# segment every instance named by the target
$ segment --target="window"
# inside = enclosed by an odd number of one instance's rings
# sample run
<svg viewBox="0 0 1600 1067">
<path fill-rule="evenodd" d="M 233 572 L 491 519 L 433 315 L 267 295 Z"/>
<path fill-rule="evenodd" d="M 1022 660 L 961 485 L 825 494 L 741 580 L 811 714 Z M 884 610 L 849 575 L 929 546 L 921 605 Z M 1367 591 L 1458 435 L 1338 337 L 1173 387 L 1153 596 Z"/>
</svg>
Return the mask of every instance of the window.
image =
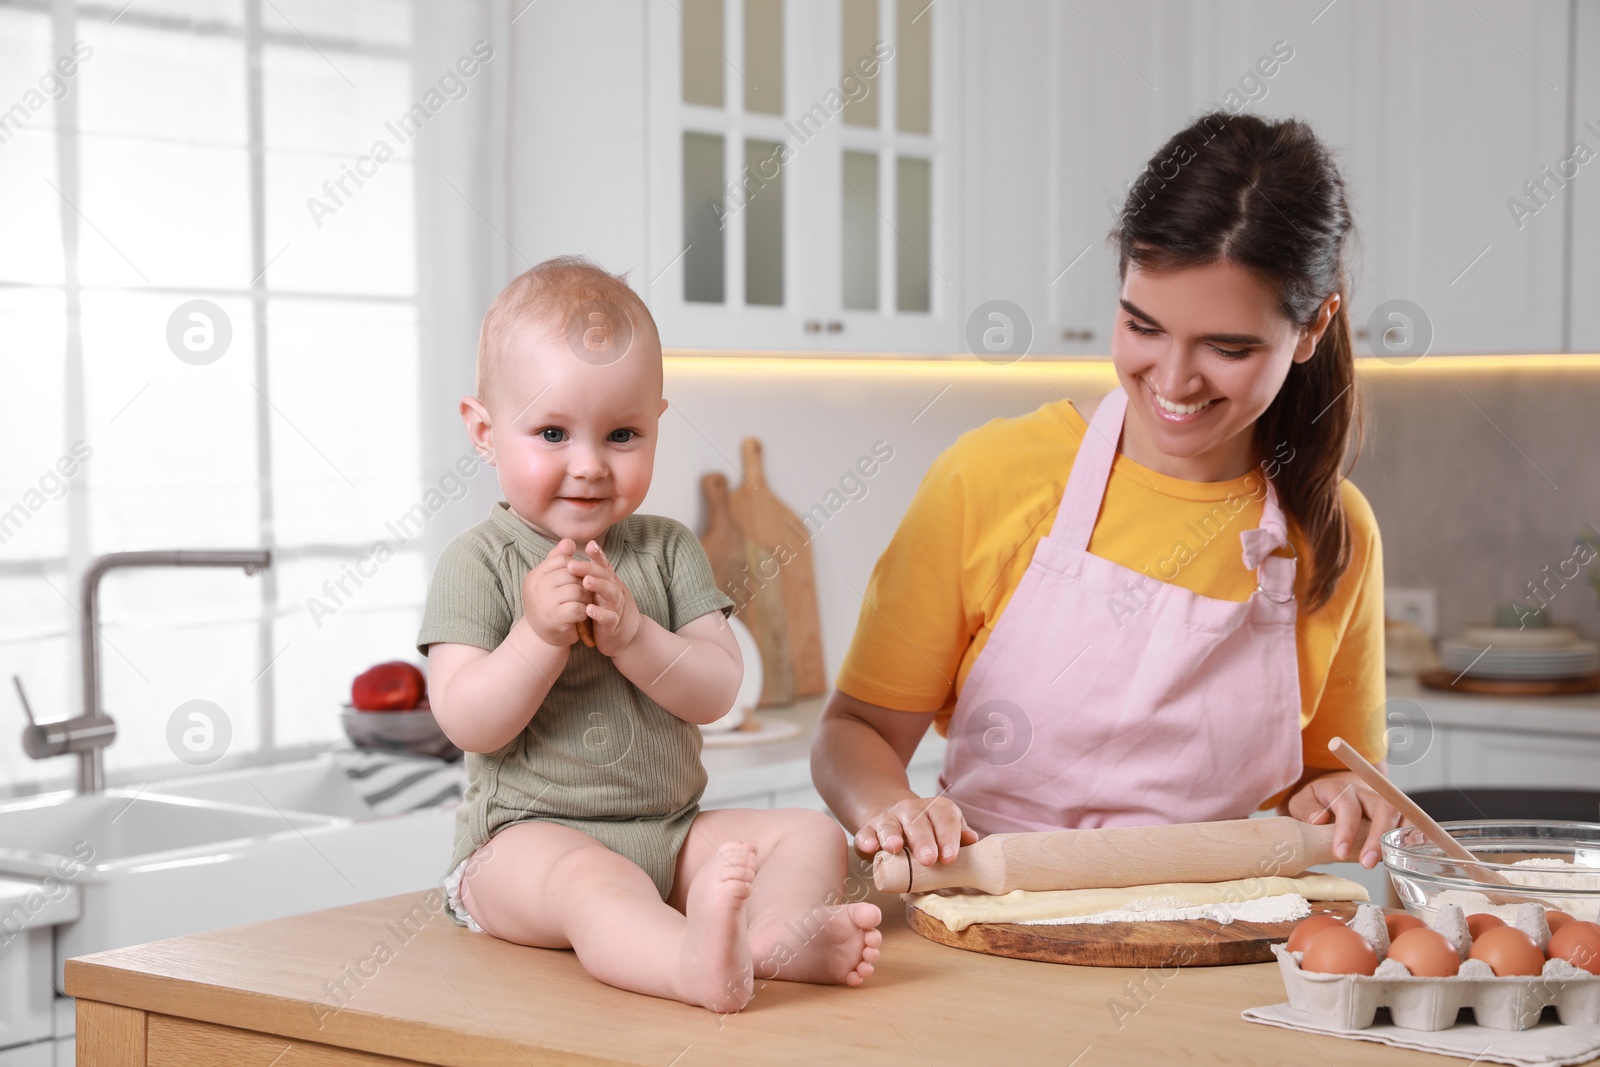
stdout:
<svg viewBox="0 0 1600 1067">
<path fill-rule="evenodd" d="M 39 719 L 77 715 L 78 579 L 90 559 L 105 552 L 149 548 L 268 547 L 275 563 L 256 577 L 225 569 L 117 570 L 102 582 L 102 708 L 119 721 L 118 740 L 104 752 L 108 770 L 175 763 L 164 729 L 171 711 L 192 698 L 212 701 L 230 717 L 232 754 L 320 744 L 342 736 L 336 711 L 356 670 L 411 650 L 426 582 L 424 561 L 403 530 L 404 516 L 422 497 L 411 144 L 419 122 L 411 79 L 410 6 L 402 0 L 138 0 L 136 4 L 0 0 L 0 196 L 9 228 L 0 248 L 0 336 L 4 337 L 0 422 L 0 673 L 21 675 Z M 0 785 L 69 775 L 75 756 L 36 764 L 9 742 L 0 746 Z M 0 736 L 15 738 L 23 717 L 8 696 Z"/>
</svg>

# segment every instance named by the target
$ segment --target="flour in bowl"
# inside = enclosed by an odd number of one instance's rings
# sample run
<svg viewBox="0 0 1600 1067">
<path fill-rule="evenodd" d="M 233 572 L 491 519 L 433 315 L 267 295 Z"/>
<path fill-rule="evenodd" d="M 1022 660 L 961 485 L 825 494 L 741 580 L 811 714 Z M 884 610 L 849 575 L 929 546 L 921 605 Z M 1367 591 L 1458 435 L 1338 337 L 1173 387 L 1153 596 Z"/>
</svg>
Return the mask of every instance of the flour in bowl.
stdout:
<svg viewBox="0 0 1600 1067">
<path fill-rule="evenodd" d="M 1539 900 L 1545 906 L 1566 912 L 1581 920 L 1600 921 L 1600 900 L 1591 894 L 1600 892 L 1600 867 L 1576 863 L 1560 858 L 1541 858 L 1518 860 L 1503 872 L 1507 880 L 1519 886 L 1555 891 L 1540 894 Z M 1490 913 L 1510 923 L 1517 904 L 1491 905 L 1484 894 L 1472 891 L 1446 890 L 1435 895 L 1431 904 L 1455 903 L 1467 914 Z M 1585 896 L 1566 896 L 1563 891 L 1584 891 Z"/>
</svg>

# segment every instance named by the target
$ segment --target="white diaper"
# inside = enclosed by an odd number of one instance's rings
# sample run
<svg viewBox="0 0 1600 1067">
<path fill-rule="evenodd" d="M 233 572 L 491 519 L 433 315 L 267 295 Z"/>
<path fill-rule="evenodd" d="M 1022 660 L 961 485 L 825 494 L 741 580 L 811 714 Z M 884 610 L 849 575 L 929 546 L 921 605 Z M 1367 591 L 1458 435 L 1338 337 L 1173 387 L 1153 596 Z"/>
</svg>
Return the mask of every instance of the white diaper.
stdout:
<svg viewBox="0 0 1600 1067">
<path fill-rule="evenodd" d="M 461 897 L 461 883 L 465 869 L 473 857 L 470 856 L 459 864 L 446 878 L 444 882 L 447 898 L 447 905 L 452 915 L 464 923 L 472 931 L 481 933 L 485 932 L 468 912 Z"/>
</svg>

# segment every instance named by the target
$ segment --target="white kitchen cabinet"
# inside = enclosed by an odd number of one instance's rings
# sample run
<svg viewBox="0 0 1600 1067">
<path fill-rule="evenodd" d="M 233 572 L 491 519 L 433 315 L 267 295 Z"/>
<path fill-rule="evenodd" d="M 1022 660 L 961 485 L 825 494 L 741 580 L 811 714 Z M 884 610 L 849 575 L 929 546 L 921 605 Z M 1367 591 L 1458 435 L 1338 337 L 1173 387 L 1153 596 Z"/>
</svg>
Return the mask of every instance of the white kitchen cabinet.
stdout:
<svg viewBox="0 0 1600 1067">
<path fill-rule="evenodd" d="M 1569 185 L 1566 192 L 1571 204 L 1572 263 L 1568 297 L 1571 320 L 1570 351 L 1600 353 L 1600 274 L 1600 177 L 1593 176 L 1600 172 L 1600 4 L 1574 3 L 1575 30 L 1573 36 L 1573 51 L 1579 57 L 1574 74 L 1574 139 L 1596 154 L 1582 168 L 1584 178 Z"/>
<path fill-rule="evenodd" d="M 1600 184 L 1554 180 L 1578 139 L 1600 154 L 1600 48 L 1600 7 L 1525 0 L 1403 6 L 1376 0 L 1195 0 L 1006 0 L 700 0 L 554 4 L 546 0 L 519 18 L 511 240 L 531 258 L 581 249 L 631 273 L 672 348 L 946 353 L 974 349 L 968 333 L 1006 339 L 1025 329 L 1034 354 L 1107 354 L 1116 301 L 1115 253 L 1105 240 L 1128 191 L 1162 143 L 1204 111 L 1217 109 L 1308 120 L 1336 154 L 1354 207 L 1358 241 L 1350 255 L 1352 325 L 1360 335 L 1379 304 L 1403 298 L 1427 313 L 1434 353 L 1541 352 L 1600 348 Z M 898 124 L 901 66 L 911 21 L 928 36 L 929 132 Z M 848 25 L 898 51 L 853 93 L 878 108 L 875 125 L 850 122 L 845 83 Z M 685 36 L 720 75 L 719 96 L 685 100 Z M 694 174 L 720 185 L 717 214 L 684 193 Z M 900 213 L 925 177 L 928 212 L 911 228 Z M 765 48 L 745 41 L 746 26 L 782 26 Z M 781 143 L 789 157 L 766 178 L 760 164 Z M 689 270 L 716 283 L 690 291 Z M 902 298 L 922 299 L 929 310 L 901 310 Z M 853 307 L 866 285 L 875 308 Z M 1514 218 L 1513 201 L 1538 208 Z"/>
<path fill-rule="evenodd" d="M 1412 762 L 1390 761 L 1387 769 L 1389 778 L 1398 786 L 1407 793 L 1444 787 L 1450 783 L 1451 768 L 1449 753 L 1451 746 L 1451 732 L 1447 730 L 1435 730 L 1426 754 Z"/>
<path fill-rule="evenodd" d="M 1423 689 L 1414 680 L 1391 678 L 1388 684 L 1391 749 L 1398 757 L 1390 767 L 1390 777 L 1406 791 L 1440 788 L 1511 787 L 1542 789 L 1600 789 L 1600 697 L 1590 695 L 1567 697 L 1468 696 Z M 1405 723 L 1405 734 L 1396 734 L 1397 721 Z M 1397 737 L 1410 745 L 1394 743 Z M 1421 751 L 1414 747 L 1421 738 Z"/>
<path fill-rule="evenodd" d="M 942 746 L 937 759 L 924 761 L 915 757 L 907 769 L 908 781 L 911 790 L 919 796 L 932 797 L 940 792 L 938 781 L 942 768 Z"/>
<path fill-rule="evenodd" d="M 952 221 L 957 194 L 950 162 L 957 141 L 953 118 L 962 80 L 946 10 L 915 0 L 686 0 L 681 5 L 656 1 L 647 7 L 650 273 L 640 284 L 665 337 L 676 347 L 943 352 L 956 344 L 958 235 Z"/>
<path fill-rule="evenodd" d="M 1534 216 L 1515 220 L 1507 204 L 1528 198 L 1523 189 L 1566 155 L 1565 121 L 1569 83 L 1566 10 L 1534 0 L 1511 0 L 1443 9 L 1430 5 L 1380 4 L 1380 36 L 1369 39 L 1379 53 L 1383 93 L 1379 109 L 1363 117 L 1382 165 L 1366 198 L 1365 264 L 1372 297 L 1410 299 L 1427 313 L 1434 329 L 1434 352 L 1550 352 L 1562 349 L 1563 252 L 1571 200 L 1559 193 Z"/>
<path fill-rule="evenodd" d="M 1105 354 L 1115 314 L 1116 255 L 1107 238 L 1131 186 L 1167 139 L 1203 112 L 1215 110 L 1307 120 L 1335 154 L 1354 210 L 1357 241 L 1350 249 L 1352 327 L 1362 336 L 1373 309 L 1390 300 L 1408 299 L 1428 314 L 1434 353 L 1551 352 L 1563 349 L 1563 312 L 1571 300 L 1575 351 L 1600 349 L 1600 314 L 1583 295 L 1600 287 L 1600 224 L 1573 223 L 1573 204 L 1590 204 L 1588 219 L 1600 219 L 1600 192 L 1572 182 L 1537 202 L 1524 189 L 1572 154 L 1565 130 L 1568 65 L 1566 7 L 1524 0 L 1468 5 L 1395 5 L 1376 0 L 1289 4 L 1264 0 L 1051 4 L 1040 1 L 974 17 L 968 62 L 973 84 L 965 117 L 963 221 L 971 254 L 969 303 L 1002 296 L 1020 305 L 1035 325 L 1034 352 Z M 1583 58 L 1600 54 L 1599 11 L 1580 14 L 1578 118 L 1600 115 L 1599 77 Z M 1573 289 L 1567 296 L 1564 249 L 1570 231 L 1573 241 Z M 1043 165 L 1046 226 L 1040 231 L 1036 169 Z M 1513 198 L 1539 209 L 1514 219 Z M 1051 134 L 1037 145 L 1031 128 L 1041 125 Z"/>
<path fill-rule="evenodd" d="M 1033 115 L 1045 123 L 1044 163 L 1047 169 L 1046 224 L 1039 232 L 1047 246 L 1034 278 L 1044 312 L 1034 350 L 1045 353 L 1103 355 L 1109 352 L 1118 292 L 1117 251 L 1108 239 L 1129 192 L 1158 148 L 1206 107 L 1195 87 L 1196 65 L 1205 52 L 1191 40 L 1199 28 L 1192 4 L 1167 0 L 1095 0 L 1075 5 L 1045 4 L 1045 107 Z"/>
<path fill-rule="evenodd" d="M 52 1062 L 56 996 L 52 983 L 54 975 L 55 927 L 72 923 L 82 916 L 82 891 L 78 885 L 66 884 L 53 875 L 45 880 L 0 878 L 0 916 L 4 916 L 4 926 L 0 928 L 0 1049 L 0 1067 L 48 1067 Z"/>
<path fill-rule="evenodd" d="M 50 1042 L 41 1042 L 0 1051 L 0 1067 L 57 1067 L 54 1044 Z"/>
<path fill-rule="evenodd" d="M 1600 788 L 1600 737 L 1587 737 L 1458 729 L 1449 731 L 1448 784 L 1465 788 L 1471 786 L 1541 788 Z"/>
</svg>

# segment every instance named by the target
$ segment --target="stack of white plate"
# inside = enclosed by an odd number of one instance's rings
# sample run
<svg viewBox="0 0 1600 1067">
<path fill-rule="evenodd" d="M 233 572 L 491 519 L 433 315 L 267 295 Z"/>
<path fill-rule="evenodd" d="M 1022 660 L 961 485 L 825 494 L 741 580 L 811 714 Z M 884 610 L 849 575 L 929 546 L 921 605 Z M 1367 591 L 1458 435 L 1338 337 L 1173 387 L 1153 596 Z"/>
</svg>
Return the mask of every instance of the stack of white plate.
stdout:
<svg viewBox="0 0 1600 1067">
<path fill-rule="evenodd" d="M 1440 656 L 1445 668 L 1474 677 L 1507 680 L 1550 680 L 1586 676 L 1600 671 L 1600 643 L 1580 639 L 1571 627 L 1528 629 L 1475 626 L 1466 628 L 1463 639 L 1441 643 Z"/>
</svg>

